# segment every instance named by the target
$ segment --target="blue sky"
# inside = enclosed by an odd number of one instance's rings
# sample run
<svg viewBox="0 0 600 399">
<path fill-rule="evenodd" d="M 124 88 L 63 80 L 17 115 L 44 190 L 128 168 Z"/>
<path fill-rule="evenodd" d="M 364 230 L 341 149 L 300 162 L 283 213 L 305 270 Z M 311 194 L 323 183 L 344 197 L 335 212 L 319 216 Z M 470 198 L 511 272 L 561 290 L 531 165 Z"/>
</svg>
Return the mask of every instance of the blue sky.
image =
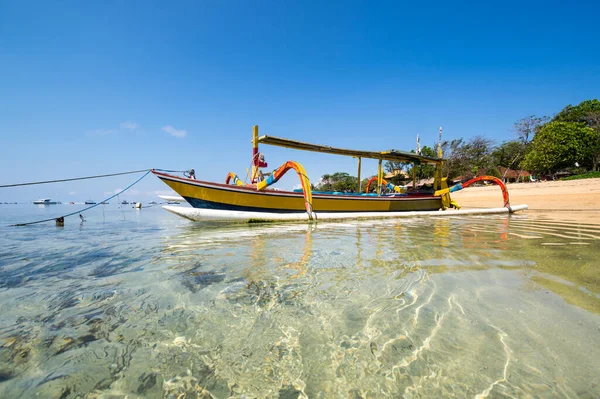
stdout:
<svg viewBox="0 0 600 399">
<path fill-rule="evenodd" d="M 151 2 L 147 1 L 6 1 L 0 2 L 0 131 L 2 184 L 118 172 L 145 168 L 194 169 L 202 180 L 223 181 L 229 170 L 243 175 L 250 162 L 252 125 L 259 124 L 261 133 L 349 148 L 380 150 L 392 148 L 411 150 L 419 133 L 422 145 L 435 143 L 439 126 L 443 126 L 445 139 L 484 135 L 499 142 L 512 138 L 511 126 L 517 119 L 530 115 L 553 115 L 564 106 L 600 96 L 600 52 L 596 17 L 600 11 L 598 2 L 500 2 L 236 1 Z M 98 200 L 135 180 L 135 175 L 91 181 L 0 190 L 0 201 L 24 201 L 48 196 L 63 201 Z M 271 169 L 290 159 L 303 163 L 314 182 L 323 174 L 342 170 L 356 174 L 354 160 L 262 146 Z M 149 201 L 156 192 L 169 189 L 156 178 L 149 175 L 125 198 Z M 290 188 L 297 183 L 295 175 L 283 178 L 280 187 Z M 364 174 L 376 172 L 376 162 L 365 164 Z"/>
</svg>

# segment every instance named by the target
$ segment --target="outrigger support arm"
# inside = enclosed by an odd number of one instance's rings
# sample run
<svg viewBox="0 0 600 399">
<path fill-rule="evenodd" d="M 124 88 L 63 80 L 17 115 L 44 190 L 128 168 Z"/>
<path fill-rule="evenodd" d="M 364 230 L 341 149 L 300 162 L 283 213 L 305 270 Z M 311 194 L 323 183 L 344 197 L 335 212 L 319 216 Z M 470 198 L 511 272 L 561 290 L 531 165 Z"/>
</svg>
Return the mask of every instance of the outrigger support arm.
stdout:
<svg viewBox="0 0 600 399">
<path fill-rule="evenodd" d="M 382 179 L 382 183 L 388 187 L 389 189 L 402 194 L 406 193 L 406 189 L 404 187 L 400 186 L 393 185 L 392 183 L 388 182 L 384 179 Z M 372 182 L 378 180 L 378 176 L 372 176 L 367 183 L 365 192 L 368 193 Z"/>
<path fill-rule="evenodd" d="M 491 176 L 478 176 L 463 183 L 459 183 L 451 187 L 436 191 L 434 194 L 436 196 L 440 196 L 461 190 L 468 187 L 476 182 L 483 181 L 489 181 L 497 185 L 501 188 L 503 196 L 504 203 L 504 207 L 511 209 L 510 208 L 509 196 L 508 191 L 504 183 L 499 179 L 495 177 Z"/>
<path fill-rule="evenodd" d="M 225 184 L 229 184 L 232 179 L 234 184 L 238 186 L 243 186 L 244 184 L 238 177 L 235 173 L 231 172 L 229 172 L 226 178 L 225 183 Z"/>
<path fill-rule="evenodd" d="M 310 182 L 305 170 L 301 164 L 293 161 L 288 161 L 277 169 L 269 176 L 265 180 L 258 182 L 256 186 L 258 191 L 262 191 L 267 187 L 277 182 L 288 170 L 293 169 L 297 172 L 302 186 L 305 202 L 306 211 L 311 219 L 313 215 L 312 200 L 312 192 Z"/>
</svg>

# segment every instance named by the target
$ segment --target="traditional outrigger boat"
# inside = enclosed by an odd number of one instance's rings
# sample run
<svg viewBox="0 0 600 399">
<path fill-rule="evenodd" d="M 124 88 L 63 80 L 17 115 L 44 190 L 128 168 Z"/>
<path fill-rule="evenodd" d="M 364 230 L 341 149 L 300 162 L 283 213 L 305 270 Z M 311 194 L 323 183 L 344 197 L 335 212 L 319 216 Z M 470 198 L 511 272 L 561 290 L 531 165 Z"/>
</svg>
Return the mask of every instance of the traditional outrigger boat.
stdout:
<svg viewBox="0 0 600 399">
<path fill-rule="evenodd" d="M 192 208 L 177 206 L 162 206 L 168 211 L 195 221 L 253 221 L 349 219 L 418 216 L 445 216 L 467 214 L 506 213 L 526 209 L 528 205 L 510 206 L 507 189 L 499 179 L 489 176 L 482 176 L 449 188 L 442 174 L 443 160 L 440 153 L 438 158 L 428 157 L 412 153 L 394 150 L 378 152 L 345 149 L 313 144 L 265 135 L 258 137 L 258 126 L 254 126 L 253 137 L 252 169 L 249 178 L 249 183 L 245 184 L 235 173 L 228 173 L 224 183 L 219 183 L 196 180 L 193 169 L 183 177 L 154 170 L 152 172 L 190 204 Z M 358 159 L 358 193 L 337 193 L 313 192 L 309 179 L 301 164 L 289 160 L 271 173 L 264 173 L 260 170 L 267 167 L 264 157 L 258 150 L 259 143 L 301 150 L 354 157 Z M 504 197 L 504 208 L 462 210 L 450 197 L 450 193 L 462 189 L 475 182 L 483 180 L 490 181 L 500 186 Z M 433 191 L 426 192 L 417 190 L 415 174 L 412 186 L 396 186 L 384 180 L 382 161 L 393 161 L 408 162 L 414 165 L 435 165 Z M 267 188 L 277 182 L 291 168 L 297 173 L 303 189 L 295 191 L 278 191 Z M 378 174 L 369 181 L 365 192 L 361 192 L 361 159 L 378 159 Z M 376 182 L 376 193 L 368 193 L 371 182 Z"/>
</svg>

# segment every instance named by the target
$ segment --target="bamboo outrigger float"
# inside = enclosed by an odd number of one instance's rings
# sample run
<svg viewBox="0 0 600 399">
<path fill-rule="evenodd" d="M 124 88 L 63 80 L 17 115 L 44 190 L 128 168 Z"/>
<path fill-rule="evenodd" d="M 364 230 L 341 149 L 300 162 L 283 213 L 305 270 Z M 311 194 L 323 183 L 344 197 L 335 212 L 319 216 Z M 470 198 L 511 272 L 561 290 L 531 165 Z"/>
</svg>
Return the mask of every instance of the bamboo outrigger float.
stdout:
<svg viewBox="0 0 600 399">
<path fill-rule="evenodd" d="M 274 221 L 319 220 L 375 218 L 503 213 L 527 209 L 527 205 L 510 206 L 507 189 L 500 180 L 489 176 L 478 177 L 476 181 L 487 180 L 499 185 L 504 195 L 504 208 L 462 210 L 450 197 L 450 193 L 468 186 L 475 181 L 449 187 L 442 175 L 443 160 L 440 153 L 438 158 L 422 156 L 417 154 L 393 150 L 379 152 L 352 150 L 312 144 L 270 136 L 258 136 L 258 126 L 254 126 L 252 165 L 248 183 L 244 183 L 235 173 L 229 173 L 224 183 L 207 182 L 188 177 L 177 176 L 153 170 L 152 172 L 188 202 L 193 207 L 163 206 L 166 210 L 195 221 L 215 220 L 232 221 Z M 264 173 L 260 170 L 268 166 L 263 155 L 258 150 L 259 143 L 301 150 L 354 157 L 358 159 L 358 193 L 313 192 L 309 179 L 301 164 L 289 160 L 271 173 Z M 388 161 L 410 162 L 414 165 L 435 165 L 433 192 L 419 192 L 414 174 L 412 187 L 395 186 L 383 180 L 383 160 Z M 303 188 L 299 191 L 277 191 L 267 188 L 275 183 L 287 172 L 292 169 L 297 173 Z M 365 192 L 360 192 L 362 158 L 378 160 L 378 174 L 370 180 Z M 369 186 L 376 181 L 376 193 L 368 193 Z M 391 193 L 383 193 L 385 187 Z"/>
</svg>

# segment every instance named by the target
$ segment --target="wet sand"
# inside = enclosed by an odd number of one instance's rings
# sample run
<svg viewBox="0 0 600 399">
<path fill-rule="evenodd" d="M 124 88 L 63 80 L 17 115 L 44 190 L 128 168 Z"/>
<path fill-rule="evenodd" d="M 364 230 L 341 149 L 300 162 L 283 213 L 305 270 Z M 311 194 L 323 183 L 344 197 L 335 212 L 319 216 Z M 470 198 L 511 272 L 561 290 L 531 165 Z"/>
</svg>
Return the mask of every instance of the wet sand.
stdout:
<svg viewBox="0 0 600 399">
<path fill-rule="evenodd" d="M 600 178 L 568 181 L 555 181 L 528 183 L 513 183 L 508 185 L 511 205 L 527 204 L 530 211 L 537 212 L 554 211 L 586 211 L 587 218 L 589 218 L 589 211 L 597 211 L 600 215 Z M 464 208 L 492 207 L 502 206 L 502 196 L 499 188 L 495 185 L 480 187 L 469 187 L 451 195 Z"/>
</svg>

